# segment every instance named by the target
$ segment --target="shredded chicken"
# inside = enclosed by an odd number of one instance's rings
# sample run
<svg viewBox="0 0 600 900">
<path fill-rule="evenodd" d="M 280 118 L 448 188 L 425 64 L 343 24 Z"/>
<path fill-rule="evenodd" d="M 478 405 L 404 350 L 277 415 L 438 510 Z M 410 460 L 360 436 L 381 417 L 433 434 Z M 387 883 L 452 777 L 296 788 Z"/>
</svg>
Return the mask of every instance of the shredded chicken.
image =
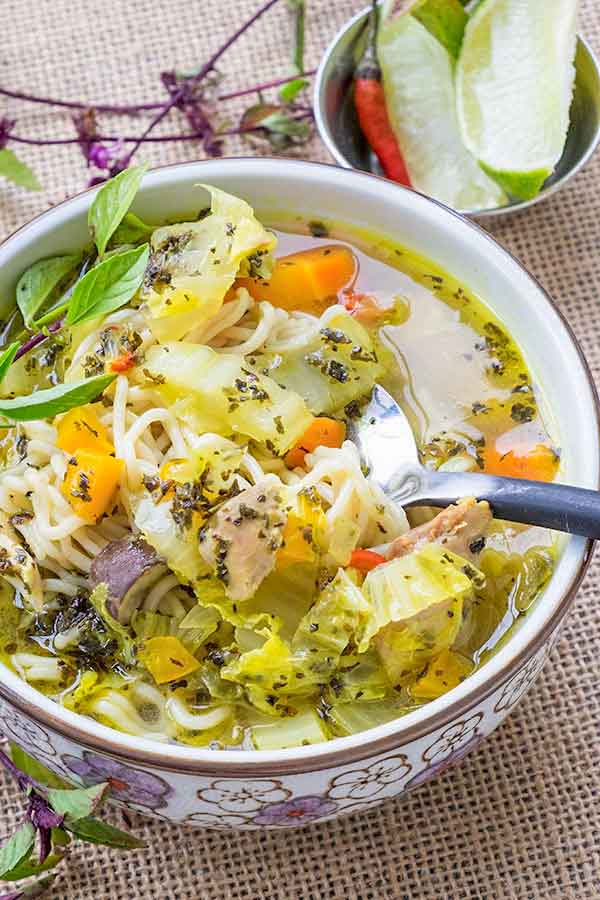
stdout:
<svg viewBox="0 0 600 900">
<path fill-rule="evenodd" d="M 467 498 L 445 509 L 429 522 L 412 529 L 392 542 L 387 553 L 387 559 L 406 555 L 426 543 L 441 543 L 451 551 L 471 561 L 475 560 L 485 544 L 485 534 L 492 519 L 492 514 L 488 503 L 484 501 L 477 502 L 474 498 Z"/>
<path fill-rule="evenodd" d="M 243 600 L 252 596 L 260 584 L 274 567 L 276 554 L 283 542 L 282 532 L 287 519 L 281 493 L 282 484 L 276 476 L 268 475 L 255 485 L 244 490 L 223 505 L 208 521 L 200 533 L 200 551 L 204 559 L 223 583 L 230 598 L 234 600 Z"/>
</svg>

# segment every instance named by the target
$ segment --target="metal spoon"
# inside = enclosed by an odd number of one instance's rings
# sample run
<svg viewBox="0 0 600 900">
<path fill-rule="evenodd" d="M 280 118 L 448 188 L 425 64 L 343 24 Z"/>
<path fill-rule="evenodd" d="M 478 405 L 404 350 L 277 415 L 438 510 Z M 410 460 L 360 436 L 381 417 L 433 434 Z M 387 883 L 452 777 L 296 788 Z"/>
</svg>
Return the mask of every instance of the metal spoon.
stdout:
<svg viewBox="0 0 600 900">
<path fill-rule="evenodd" d="M 544 527 L 600 540 L 600 492 L 557 484 L 502 477 L 480 473 L 431 471 L 421 465 L 416 442 L 408 419 L 390 395 L 381 386 L 376 385 L 365 411 L 350 435 L 357 445 L 371 476 L 391 499 L 405 507 L 424 506 L 445 507 L 465 497 L 472 497 L 489 502 L 496 518 Z"/>
</svg>

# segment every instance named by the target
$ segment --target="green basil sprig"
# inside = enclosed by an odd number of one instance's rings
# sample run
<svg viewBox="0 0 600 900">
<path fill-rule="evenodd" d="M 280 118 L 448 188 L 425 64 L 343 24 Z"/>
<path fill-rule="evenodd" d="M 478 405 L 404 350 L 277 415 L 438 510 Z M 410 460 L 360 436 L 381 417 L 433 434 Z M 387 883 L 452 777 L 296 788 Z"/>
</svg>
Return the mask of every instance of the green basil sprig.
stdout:
<svg viewBox="0 0 600 900">
<path fill-rule="evenodd" d="M 141 180 L 147 169 L 145 165 L 126 169 L 105 183 L 96 195 L 88 213 L 88 224 L 91 230 L 99 255 L 103 255 L 111 237 L 125 216 L 138 190 Z"/>
<path fill-rule="evenodd" d="M 16 355 L 16 354 L 20 347 L 20 343 L 16 341 L 8 346 L 0 355 L 0 382 L 2 381 L 6 374 Z"/>
<path fill-rule="evenodd" d="M 17 397 L 13 399 L 0 399 L 0 415 L 12 421 L 30 421 L 52 417 L 93 401 L 112 383 L 117 375 L 109 374 L 95 376 L 81 381 L 68 384 L 61 384 L 51 388 L 37 391 L 29 395 Z"/>
<path fill-rule="evenodd" d="M 141 286 L 149 256 L 148 243 L 137 248 L 112 255 L 91 269 L 76 283 L 69 301 L 66 321 L 66 325 L 73 325 L 108 314 L 127 304 Z"/>
<path fill-rule="evenodd" d="M 81 255 L 65 255 L 38 261 L 25 271 L 19 280 L 16 291 L 17 304 L 22 314 L 25 325 L 28 329 L 33 327 L 36 316 L 56 286 L 77 266 L 81 259 Z"/>
<path fill-rule="evenodd" d="M 147 224 L 133 213 L 129 212 L 125 216 L 121 223 L 112 236 L 111 245 L 136 244 L 148 239 L 157 226 Z"/>
</svg>

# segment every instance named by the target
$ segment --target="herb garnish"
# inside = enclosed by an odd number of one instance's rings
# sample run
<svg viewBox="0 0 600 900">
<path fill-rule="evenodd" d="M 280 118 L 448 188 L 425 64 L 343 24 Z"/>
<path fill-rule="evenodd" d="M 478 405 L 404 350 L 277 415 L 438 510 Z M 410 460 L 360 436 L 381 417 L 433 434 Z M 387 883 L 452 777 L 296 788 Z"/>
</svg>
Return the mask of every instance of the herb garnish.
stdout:
<svg viewBox="0 0 600 900">
<path fill-rule="evenodd" d="M 68 858 L 68 848 L 73 838 L 125 850 L 144 848 L 145 842 L 95 817 L 96 813 L 109 795 L 111 785 L 103 783 L 84 788 L 73 788 L 15 744 L 10 744 L 10 757 L 0 749 L 0 763 L 14 778 L 27 801 L 24 821 L 0 850 L 0 877 L 8 881 L 19 882 L 55 869 Z M 15 891 L 3 896 L 3 900 L 38 896 L 54 882 L 55 872 L 25 886 L 18 885 Z"/>
</svg>

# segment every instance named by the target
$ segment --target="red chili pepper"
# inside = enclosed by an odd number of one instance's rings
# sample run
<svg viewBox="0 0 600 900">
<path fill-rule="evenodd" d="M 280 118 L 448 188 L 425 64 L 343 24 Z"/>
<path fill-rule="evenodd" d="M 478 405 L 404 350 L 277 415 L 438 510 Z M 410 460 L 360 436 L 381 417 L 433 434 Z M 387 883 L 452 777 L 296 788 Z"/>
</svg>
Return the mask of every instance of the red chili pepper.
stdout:
<svg viewBox="0 0 600 900">
<path fill-rule="evenodd" d="M 136 365 L 136 359 L 134 354 L 130 351 L 125 351 L 121 356 L 117 357 L 111 362 L 110 367 L 111 371 L 118 373 L 125 373 Z"/>
<path fill-rule="evenodd" d="M 349 566 L 358 570 L 364 573 L 368 572 L 380 565 L 386 562 L 386 558 L 382 555 L 374 551 L 367 549 L 356 549 L 351 555 Z"/>
<path fill-rule="evenodd" d="M 370 34 L 366 49 L 355 73 L 354 101 L 360 127 L 373 151 L 377 156 L 385 174 L 388 178 L 411 188 L 411 183 L 406 164 L 393 131 L 388 114 L 382 82 L 381 70 L 376 53 L 376 44 L 378 13 L 375 2 L 371 17 Z"/>
</svg>

